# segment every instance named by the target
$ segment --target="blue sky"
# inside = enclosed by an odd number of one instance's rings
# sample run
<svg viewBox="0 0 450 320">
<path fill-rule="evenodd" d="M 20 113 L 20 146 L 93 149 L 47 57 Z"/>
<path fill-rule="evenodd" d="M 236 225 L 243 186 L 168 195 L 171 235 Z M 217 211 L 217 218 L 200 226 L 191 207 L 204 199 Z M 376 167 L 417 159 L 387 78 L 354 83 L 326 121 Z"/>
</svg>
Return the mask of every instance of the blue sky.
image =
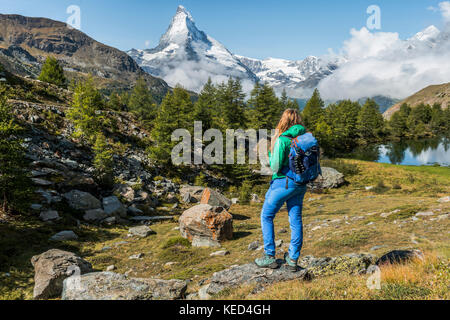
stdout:
<svg viewBox="0 0 450 320">
<path fill-rule="evenodd" d="M 182 4 L 191 12 L 199 28 L 224 44 L 228 49 L 237 54 L 257 58 L 275 57 L 289 59 L 301 59 L 308 55 L 323 55 L 330 48 L 337 50 L 342 46 L 342 42 L 350 37 L 349 32 L 351 28 L 359 29 L 366 25 L 367 15 L 366 10 L 369 5 L 376 4 L 381 8 L 382 31 L 399 33 L 401 38 L 407 38 L 431 24 L 442 27 L 441 14 L 427 8 L 438 6 L 439 0 L 355 0 L 335 1 L 315 0 L 311 1 L 295 0 L 231 0 L 224 1 L 184 0 L 62 0 L 1 0 L 0 5 L 0 13 L 10 13 L 51 18 L 65 22 L 69 16 L 65 9 L 70 5 L 77 5 L 81 7 L 82 31 L 99 41 L 123 50 L 146 47 L 146 41 L 152 47 L 156 46 L 161 35 L 165 32 L 178 5 Z"/>
</svg>

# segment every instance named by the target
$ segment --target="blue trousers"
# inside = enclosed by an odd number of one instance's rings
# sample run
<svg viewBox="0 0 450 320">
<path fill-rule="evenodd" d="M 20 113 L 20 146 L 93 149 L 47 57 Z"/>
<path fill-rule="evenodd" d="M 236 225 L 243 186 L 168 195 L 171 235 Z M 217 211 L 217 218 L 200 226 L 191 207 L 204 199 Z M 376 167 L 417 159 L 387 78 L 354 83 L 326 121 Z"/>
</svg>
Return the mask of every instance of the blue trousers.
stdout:
<svg viewBox="0 0 450 320">
<path fill-rule="evenodd" d="M 296 260 L 299 258 L 303 243 L 303 233 L 302 214 L 303 200 L 307 189 L 306 185 L 301 185 L 295 184 L 292 180 L 288 179 L 288 187 L 286 190 L 286 178 L 278 179 L 272 181 L 269 189 L 265 196 L 265 200 L 261 214 L 261 220 L 264 243 L 264 249 L 266 254 L 270 256 L 275 256 L 275 244 L 274 225 L 273 221 L 276 215 L 284 204 L 287 203 L 287 207 L 289 214 L 289 219 L 291 231 L 291 239 L 289 251 L 289 255 L 291 259 Z"/>
</svg>

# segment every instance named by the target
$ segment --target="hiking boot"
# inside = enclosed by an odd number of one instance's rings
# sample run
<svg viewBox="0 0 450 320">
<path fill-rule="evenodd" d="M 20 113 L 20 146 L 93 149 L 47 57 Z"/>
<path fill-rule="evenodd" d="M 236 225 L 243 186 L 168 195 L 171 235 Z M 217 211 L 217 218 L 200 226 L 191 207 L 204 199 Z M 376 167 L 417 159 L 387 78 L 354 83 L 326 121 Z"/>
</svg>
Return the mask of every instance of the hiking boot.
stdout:
<svg viewBox="0 0 450 320">
<path fill-rule="evenodd" d="M 284 256 L 285 264 L 288 269 L 292 272 L 297 272 L 298 270 L 298 268 L 297 261 L 291 259 L 289 255 L 290 254 L 286 252 Z"/>
<path fill-rule="evenodd" d="M 255 262 L 256 265 L 260 268 L 266 268 L 277 269 L 279 266 L 275 258 L 275 257 L 270 256 L 266 255 L 264 257 L 256 259 Z"/>
</svg>

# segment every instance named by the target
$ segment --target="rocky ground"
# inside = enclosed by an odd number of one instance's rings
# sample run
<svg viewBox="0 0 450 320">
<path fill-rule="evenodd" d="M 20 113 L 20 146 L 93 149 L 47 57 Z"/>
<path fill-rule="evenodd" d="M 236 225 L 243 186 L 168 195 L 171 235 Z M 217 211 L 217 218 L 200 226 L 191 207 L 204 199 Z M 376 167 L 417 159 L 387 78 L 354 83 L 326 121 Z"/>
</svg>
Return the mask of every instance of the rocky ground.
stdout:
<svg viewBox="0 0 450 320">
<path fill-rule="evenodd" d="M 434 298 L 448 299 L 449 256 L 450 169 L 435 167 L 404 167 L 346 160 L 324 161 L 324 178 L 311 188 L 305 199 L 304 211 L 305 241 L 299 272 L 290 274 L 283 266 L 274 271 L 257 269 L 251 262 L 263 252 L 259 218 L 266 182 L 256 187 L 250 204 L 239 204 L 235 188 L 226 184 L 226 180 L 210 176 L 211 188 L 185 184 L 196 176 L 196 170 L 181 179 L 169 179 L 148 160 L 139 143 L 149 136 L 129 114 L 105 113 L 115 145 L 114 187 L 100 187 L 93 177 L 92 151 L 71 138 L 72 127 L 65 117 L 66 107 L 14 101 L 14 110 L 27 129 L 24 136 L 30 172 L 35 190 L 30 196 L 31 204 L 28 216 L 2 217 L 0 225 L 0 299 L 162 299 L 267 298 L 287 299 L 314 298 L 409 298 L 413 299 Z M 376 294 L 367 294 L 366 280 L 382 262 L 396 260 L 384 254 L 399 249 L 393 256 L 409 263 L 411 277 L 395 276 L 406 272 L 402 263 L 396 268 L 382 266 L 382 287 Z M 277 245 L 280 259 L 289 246 L 289 224 L 285 207 L 276 218 Z M 338 284 L 347 284 L 341 291 Z"/>
</svg>

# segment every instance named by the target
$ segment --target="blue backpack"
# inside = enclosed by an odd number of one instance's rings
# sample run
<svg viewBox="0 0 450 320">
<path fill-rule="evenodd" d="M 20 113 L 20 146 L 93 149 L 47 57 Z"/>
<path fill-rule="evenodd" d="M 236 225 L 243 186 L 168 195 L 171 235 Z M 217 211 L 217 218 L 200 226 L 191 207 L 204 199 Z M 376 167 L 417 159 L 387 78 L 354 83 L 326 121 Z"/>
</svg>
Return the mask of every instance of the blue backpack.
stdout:
<svg viewBox="0 0 450 320">
<path fill-rule="evenodd" d="M 291 148 L 289 156 L 289 170 L 286 174 L 288 178 L 301 185 L 307 184 L 316 180 L 322 173 L 320 163 L 320 148 L 316 139 L 310 132 L 295 138 L 290 138 L 291 142 Z"/>
</svg>

